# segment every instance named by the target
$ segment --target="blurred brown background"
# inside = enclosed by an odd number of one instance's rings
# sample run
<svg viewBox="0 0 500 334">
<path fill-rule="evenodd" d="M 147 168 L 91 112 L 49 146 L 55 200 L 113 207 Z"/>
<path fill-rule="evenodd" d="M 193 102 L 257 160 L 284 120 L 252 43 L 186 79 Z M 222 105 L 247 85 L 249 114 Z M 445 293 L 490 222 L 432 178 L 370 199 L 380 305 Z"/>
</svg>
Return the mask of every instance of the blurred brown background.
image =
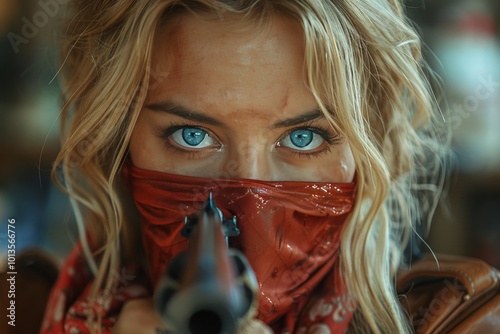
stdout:
<svg viewBox="0 0 500 334">
<path fill-rule="evenodd" d="M 481 258 L 500 268 L 500 29 L 500 2 L 496 0 L 449 0 L 419 1 L 406 1 L 409 15 L 417 24 L 428 49 L 425 55 L 428 61 L 444 81 L 444 90 L 449 114 L 448 121 L 453 131 L 452 144 L 456 159 L 447 187 L 447 193 L 438 209 L 427 240 L 435 252 L 473 256 Z"/>
<path fill-rule="evenodd" d="M 450 116 L 449 120 L 454 131 L 453 146 L 457 158 L 444 203 L 438 210 L 428 241 L 434 251 L 480 257 L 500 268 L 500 4 L 498 0 L 406 0 L 407 13 L 417 26 L 428 47 L 425 56 L 443 78 Z M 62 13 L 62 0 L 0 0 L 0 258 L 6 260 L 7 218 L 16 218 L 16 239 L 17 251 L 34 246 L 41 248 L 60 258 L 64 256 L 77 236 L 67 200 L 51 183 L 49 171 L 58 148 L 58 112 L 59 108 L 57 76 L 57 25 Z"/>
</svg>

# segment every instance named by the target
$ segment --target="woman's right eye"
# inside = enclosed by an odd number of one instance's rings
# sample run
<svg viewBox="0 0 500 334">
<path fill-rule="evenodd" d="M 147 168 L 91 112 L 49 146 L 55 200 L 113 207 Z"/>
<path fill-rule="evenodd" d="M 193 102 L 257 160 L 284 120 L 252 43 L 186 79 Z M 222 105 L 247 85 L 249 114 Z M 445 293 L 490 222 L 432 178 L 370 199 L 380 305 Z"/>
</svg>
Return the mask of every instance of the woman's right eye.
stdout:
<svg viewBox="0 0 500 334">
<path fill-rule="evenodd" d="M 181 147 L 191 149 L 197 149 L 209 147 L 214 146 L 216 142 L 208 133 L 208 132 L 200 128 L 196 127 L 182 127 L 172 132 L 170 136 L 171 140 Z"/>
</svg>

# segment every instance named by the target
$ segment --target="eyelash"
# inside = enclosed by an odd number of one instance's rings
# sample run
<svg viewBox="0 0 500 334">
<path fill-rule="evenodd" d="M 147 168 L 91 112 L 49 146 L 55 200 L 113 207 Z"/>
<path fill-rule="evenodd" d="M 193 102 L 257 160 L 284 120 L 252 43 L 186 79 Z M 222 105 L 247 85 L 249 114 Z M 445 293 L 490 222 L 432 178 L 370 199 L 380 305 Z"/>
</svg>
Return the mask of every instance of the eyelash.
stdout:
<svg viewBox="0 0 500 334">
<path fill-rule="evenodd" d="M 331 151 L 331 146 L 338 144 L 341 140 L 340 135 L 333 133 L 333 130 L 330 130 L 310 124 L 306 124 L 301 126 L 293 128 L 287 131 L 278 141 L 281 141 L 295 131 L 303 129 L 308 130 L 316 134 L 321 136 L 323 140 L 327 143 L 327 147 L 317 152 L 304 152 L 297 150 L 289 149 L 290 153 L 301 158 L 314 158 Z M 193 150 L 183 149 L 169 143 L 169 137 L 178 130 L 188 127 L 200 128 L 213 136 L 213 133 L 202 126 L 195 124 L 188 123 L 178 124 L 172 123 L 168 128 L 157 128 L 155 131 L 155 135 L 160 138 L 163 139 L 165 148 L 179 154 L 188 154 L 188 159 L 195 159 L 199 157 L 203 154 L 202 150 Z"/>
</svg>

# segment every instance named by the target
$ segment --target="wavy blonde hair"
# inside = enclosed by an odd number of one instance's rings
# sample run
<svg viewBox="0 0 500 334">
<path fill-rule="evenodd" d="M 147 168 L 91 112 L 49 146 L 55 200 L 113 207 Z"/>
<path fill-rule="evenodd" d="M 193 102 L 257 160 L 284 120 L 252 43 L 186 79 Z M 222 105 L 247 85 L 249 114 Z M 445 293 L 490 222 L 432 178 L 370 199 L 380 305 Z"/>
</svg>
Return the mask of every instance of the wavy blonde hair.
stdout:
<svg viewBox="0 0 500 334">
<path fill-rule="evenodd" d="M 130 203 L 121 190 L 120 172 L 132 131 L 151 83 L 158 79 L 151 62 L 155 37 L 162 22 L 181 12 L 216 13 L 222 20 L 225 14 L 238 15 L 256 23 L 265 22 L 278 14 L 293 18 L 303 28 L 305 41 L 305 68 L 308 84 L 320 107 L 336 130 L 350 143 L 357 167 L 358 189 L 357 204 L 342 233 L 341 258 L 344 279 L 358 304 L 357 316 L 351 327 L 354 332 L 399 333 L 411 331 L 406 316 L 401 310 L 394 287 L 395 272 L 399 265 L 406 235 L 414 229 L 414 225 L 426 218 L 421 213 L 432 213 L 443 177 L 441 153 L 446 137 L 439 136 L 440 116 L 424 72 L 426 68 L 422 60 L 420 39 L 406 19 L 399 0 L 233 0 L 101 0 L 97 1 L 75 0 L 65 32 L 61 74 L 64 106 L 62 111 L 63 145 L 53 172 L 54 178 L 70 195 L 80 229 L 82 244 L 91 268 L 96 276 L 93 293 L 113 287 L 112 274 L 140 245 L 133 237 L 138 224 L 124 210 Z M 328 110 L 336 111 L 334 117 Z"/>
</svg>

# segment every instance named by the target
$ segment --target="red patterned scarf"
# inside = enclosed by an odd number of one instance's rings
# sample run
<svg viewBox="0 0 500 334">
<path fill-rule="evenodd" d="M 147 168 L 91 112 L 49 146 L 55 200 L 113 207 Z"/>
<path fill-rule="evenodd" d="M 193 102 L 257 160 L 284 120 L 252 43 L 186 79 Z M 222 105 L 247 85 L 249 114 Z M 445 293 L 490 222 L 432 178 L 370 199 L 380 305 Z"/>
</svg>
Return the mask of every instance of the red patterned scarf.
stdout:
<svg viewBox="0 0 500 334">
<path fill-rule="evenodd" d="M 266 323 L 277 333 L 307 333 L 315 329 L 322 333 L 343 333 L 350 322 L 355 305 L 349 297 L 341 277 L 338 263 L 340 235 L 344 223 L 353 206 L 356 188 L 354 183 L 297 182 L 215 179 L 175 175 L 136 168 L 128 160 L 123 169 L 125 179 L 129 186 L 142 219 L 141 225 L 146 253 L 150 261 L 150 281 L 154 287 L 173 257 L 187 249 L 189 241 L 180 235 L 185 216 L 198 212 L 210 191 L 225 216 L 236 215 L 241 235 L 232 241 L 231 247 L 242 250 L 256 274 L 259 284 L 258 318 Z M 74 278 L 67 275 L 68 268 L 78 261 L 75 254 L 65 266 L 57 286 L 53 292 L 46 318 L 46 329 L 58 321 L 65 325 L 57 326 L 69 334 L 68 326 L 83 326 L 84 318 L 74 308 L 89 302 L 87 297 L 90 278 L 88 274 L 87 284 L 76 283 Z M 103 317 L 103 328 L 110 328 L 114 322 L 124 301 L 146 295 L 151 292 L 132 281 L 112 295 L 111 302 L 95 311 Z M 60 297 L 70 291 L 73 298 Z M 86 266 L 69 271 L 85 271 Z"/>
</svg>

